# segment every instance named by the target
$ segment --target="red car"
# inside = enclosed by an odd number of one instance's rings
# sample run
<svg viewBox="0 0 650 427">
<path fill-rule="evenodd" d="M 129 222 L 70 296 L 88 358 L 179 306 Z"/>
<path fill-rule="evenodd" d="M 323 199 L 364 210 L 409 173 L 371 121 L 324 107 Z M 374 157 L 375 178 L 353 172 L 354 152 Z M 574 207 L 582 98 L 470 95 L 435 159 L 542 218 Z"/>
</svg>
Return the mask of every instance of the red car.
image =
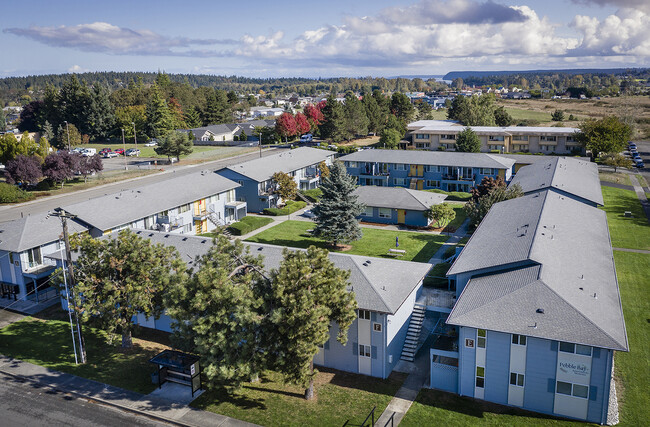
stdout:
<svg viewBox="0 0 650 427">
<path fill-rule="evenodd" d="M 101 155 L 102 155 L 107 152 L 111 152 L 112 150 L 109 148 L 102 148 L 99 153 Z"/>
<path fill-rule="evenodd" d="M 119 148 L 114 151 L 114 152 L 120 155 L 124 155 L 124 149 L 120 148 Z"/>
</svg>

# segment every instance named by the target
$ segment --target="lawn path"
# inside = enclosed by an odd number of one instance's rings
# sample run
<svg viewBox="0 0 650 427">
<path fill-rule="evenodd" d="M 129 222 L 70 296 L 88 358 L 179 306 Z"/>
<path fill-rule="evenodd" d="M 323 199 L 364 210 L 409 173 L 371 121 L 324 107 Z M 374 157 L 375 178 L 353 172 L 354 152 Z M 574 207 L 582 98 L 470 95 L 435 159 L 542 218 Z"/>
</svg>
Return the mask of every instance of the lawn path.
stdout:
<svg viewBox="0 0 650 427">
<path fill-rule="evenodd" d="M 636 193 L 639 200 L 640 201 L 649 223 L 650 221 L 650 204 L 642 187 L 635 175 L 630 175 L 630 179 L 633 185 L 635 193 Z"/>
</svg>

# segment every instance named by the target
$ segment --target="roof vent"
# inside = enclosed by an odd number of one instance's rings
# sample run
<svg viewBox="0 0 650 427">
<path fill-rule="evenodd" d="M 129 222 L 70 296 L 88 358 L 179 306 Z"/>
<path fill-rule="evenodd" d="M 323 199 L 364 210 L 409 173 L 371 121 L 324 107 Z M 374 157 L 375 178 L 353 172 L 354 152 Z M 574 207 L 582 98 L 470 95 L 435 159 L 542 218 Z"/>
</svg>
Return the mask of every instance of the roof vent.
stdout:
<svg viewBox="0 0 650 427">
<path fill-rule="evenodd" d="M 583 291 L 585 289 L 583 287 L 579 287 L 579 290 Z"/>
<path fill-rule="evenodd" d="M 536 311 L 536 313 L 543 314 L 544 314 L 544 309 L 542 308 L 538 308 Z"/>
<path fill-rule="evenodd" d="M 263 247 L 257 247 L 259 248 L 256 250 L 261 251 L 263 250 Z"/>
<path fill-rule="evenodd" d="M 163 237 L 168 238 L 169 236 L 169 234 L 167 234 Z"/>
<path fill-rule="evenodd" d="M 201 243 L 203 244 L 207 242 L 207 240 L 202 240 Z"/>
<path fill-rule="evenodd" d="M 597 299 L 597 295 L 595 292 L 593 295 L 594 300 L 595 299 Z"/>
<path fill-rule="evenodd" d="M 367 267 L 368 266 L 367 262 L 364 262 L 362 265 Z"/>
<path fill-rule="evenodd" d="M 584 280 L 584 275 L 583 273 L 580 277 L 580 279 Z"/>
<path fill-rule="evenodd" d="M 149 237 L 151 237 L 155 234 L 153 233 L 151 233 L 150 232 Z"/>
<path fill-rule="evenodd" d="M 140 231 L 137 231 L 136 234 L 139 235 L 143 232 Z"/>
<path fill-rule="evenodd" d="M 181 240 L 186 241 L 189 239 L 186 237 L 185 237 Z"/>
<path fill-rule="evenodd" d="M 385 292 L 386 288 L 385 286 L 384 286 L 382 286 L 382 290 L 384 290 Z"/>
</svg>

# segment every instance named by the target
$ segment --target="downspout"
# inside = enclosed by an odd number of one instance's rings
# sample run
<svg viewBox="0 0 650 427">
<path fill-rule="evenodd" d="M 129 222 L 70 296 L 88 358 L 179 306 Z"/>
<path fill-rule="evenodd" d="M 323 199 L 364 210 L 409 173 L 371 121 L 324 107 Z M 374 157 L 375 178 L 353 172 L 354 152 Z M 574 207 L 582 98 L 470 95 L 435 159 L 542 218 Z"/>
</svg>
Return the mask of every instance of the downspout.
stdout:
<svg viewBox="0 0 650 427">
<path fill-rule="evenodd" d="M 388 314 L 384 315 L 383 340 L 382 350 L 383 354 L 382 375 L 383 380 L 387 378 L 386 371 L 386 366 L 387 362 L 386 355 L 386 351 L 388 343 L 387 342 L 387 330 L 388 318 Z"/>
<path fill-rule="evenodd" d="M 609 397 L 611 392 L 610 387 L 612 380 L 613 371 L 612 373 L 613 364 L 614 350 L 608 350 L 607 372 L 609 372 L 608 376 L 609 380 L 605 383 L 602 400 L 602 406 L 600 424 L 604 426 L 607 422 L 609 406 Z"/>
</svg>

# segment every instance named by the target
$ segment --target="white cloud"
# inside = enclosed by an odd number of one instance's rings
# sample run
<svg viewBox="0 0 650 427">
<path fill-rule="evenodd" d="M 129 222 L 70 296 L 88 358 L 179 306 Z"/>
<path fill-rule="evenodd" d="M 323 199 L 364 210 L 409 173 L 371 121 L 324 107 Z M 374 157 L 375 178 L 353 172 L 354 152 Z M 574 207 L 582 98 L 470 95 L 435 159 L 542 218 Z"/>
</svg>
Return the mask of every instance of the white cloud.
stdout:
<svg viewBox="0 0 650 427">
<path fill-rule="evenodd" d="M 90 71 L 91 70 L 87 69 L 75 64 L 67 70 L 69 74 L 70 73 L 82 73 Z"/>
<path fill-rule="evenodd" d="M 592 55 L 611 56 L 624 55 L 650 57 L 650 39 L 648 35 L 650 28 L 650 15 L 639 10 L 621 9 L 614 15 L 610 15 L 600 22 L 597 18 L 580 15 L 576 16 L 570 25 L 582 33 L 583 37 L 580 44 L 572 53 L 576 55 Z"/>
</svg>

